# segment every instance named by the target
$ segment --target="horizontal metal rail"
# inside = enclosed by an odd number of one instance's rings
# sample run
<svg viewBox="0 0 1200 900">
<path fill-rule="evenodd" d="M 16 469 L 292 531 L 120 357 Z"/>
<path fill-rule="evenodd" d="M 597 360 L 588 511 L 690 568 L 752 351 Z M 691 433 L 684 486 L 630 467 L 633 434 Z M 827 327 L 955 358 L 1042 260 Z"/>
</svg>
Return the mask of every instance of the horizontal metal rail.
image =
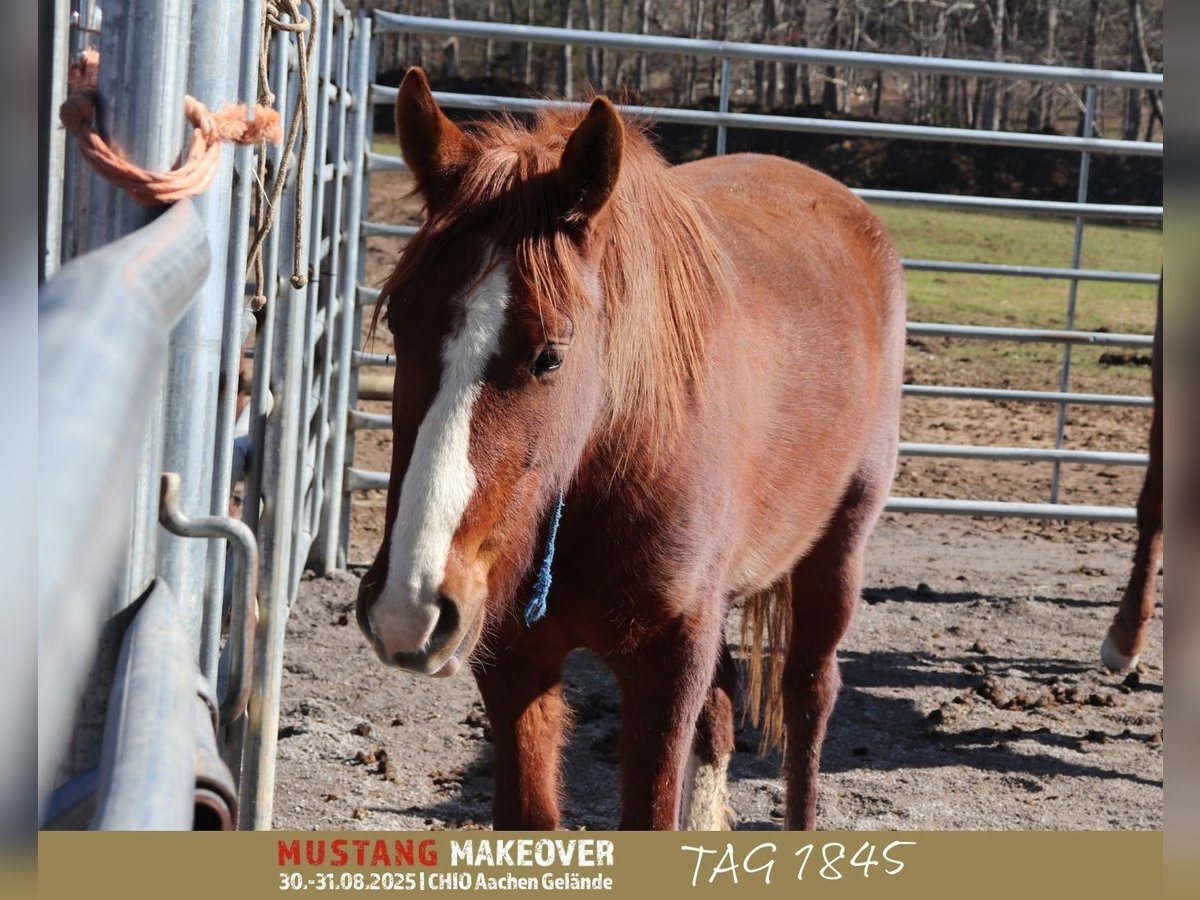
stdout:
<svg viewBox="0 0 1200 900">
<path fill-rule="evenodd" d="M 917 259 L 904 259 L 902 264 L 910 271 L 940 272 L 949 274 L 982 275 L 1114 283 L 1155 285 L 1161 281 L 1161 274 L 1151 272 L 1143 273 L 1135 272 L 1064 268 Z M 364 221 L 361 225 L 366 236 L 410 237 L 418 231 L 420 226 Z"/>
<path fill-rule="evenodd" d="M 400 225 L 387 223 L 375 222 L 364 220 L 361 225 L 362 233 L 366 236 L 411 237 L 419 230 L 419 226 L 411 225 Z"/>
<path fill-rule="evenodd" d="M 964 445 L 913 443 L 900 443 L 899 454 L 904 457 L 929 458 L 984 459 L 1000 461 L 1062 462 L 1067 463 L 1109 465 L 1146 465 L 1150 459 L 1146 454 L 1099 451 Z"/>
<path fill-rule="evenodd" d="M 725 112 L 630 105 L 619 105 L 620 109 L 628 115 L 653 121 L 703 126 L 767 130 L 895 140 L 920 140 L 1030 149 L 1162 157 L 1163 143 L 981 130 L 833 119 Z M 434 97 L 442 107 L 489 112 L 532 113 L 542 109 L 577 109 L 586 105 L 572 101 L 558 101 L 443 92 L 435 92 Z M 372 103 L 393 104 L 399 89 L 373 83 L 371 90 Z"/>
<path fill-rule="evenodd" d="M 354 367 L 373 366 L 381 366 L 394 367 L 396 363 L 395 357 L 391 354 L 372 353 L 363 351 L 354 351 L 352 359 Z"/>
<path fill-rule="evenodd" d="M 1133 508 L 1086 505 L 956 500 L 929 498 L 892 497 L 885 507 L 888 511 L 956 515 L 990 516 L 1074 520 L 1092 520 L 1125 522 L 1136 521 L 1136 512 Z M 390 477 L 388 473 L 349 468 L 346 474 L 345 487 L 350 491 L 388 490 Z"/>
<path fill-rule="evenodd" d="M 367 165 L 368 171 L 407 171 L 407 166 L 402 157 L 395 155 L 370 152 L 367 155 Z"/>
<path fill-rule="evenodd" d="M 1162 279 L 1158 272 L 1140 273 L 1136 272 L 1081 269 L 1062 267 L 1049 267 L 912 259 L 904 259 L 904 267 L 912 271 L 929 271 L 958 274 L 985 275 L 1085 281 L 1158 285 Z"/>
<path fill-rule="evenodd" d="M 736 60 L 771 61 L 812 65 L 919 72 L 962 77 L 985 77 L 1003 80 L 1088 84 L 1134 89 L 1162 89 L 1162 74 L 1126 72 L 1052 66 L 945 59 L 908 55 L 861 52 L 633 34 L 413 16 L 376 10 L 373 14 L 376 32 L 398 31 L 420 34 L 440 34 L 471 38 L 488 38 L 519 42 L 600 47 L 645 52 L 718 57 Z"/>
<path fill-rule="evenodd" d="M 897 204 L 971 211 L 999 212 L 1051 216 L 1078 216 L 1087 219 L 1112 219 L 1162 221 L 1164 215 L 1162 206 L 1147 206 L 1031 200 L 993 197 L 979 197 L 951 194 L 870 189 L 852 189 L 855 194 L 869 203 Z M 368 158 L 371 171 L 407 171 L 407 166 L 401 156 L 389 154 L 371 153 Z M 384 234 L 401 233 L 407 235 L 416 231 L 414 226 L 393 226 L 382 223 L 371 223 L 374 227 L 411 229 L 403 232 L 379 231 L 373 233 Z"/>
<path fill-rule="evenodd" d="M 350 410 L 347 425 L 352 430 L 390 430 L 393 422 L 392 416 L 388 414 L 367 412 L 359 410 Z"/>
<path fill-rule="evenodd" d="M 1030 342 L 1135 348 L 1152 347 L 1153 339 L 1151 335 L 1099 332 L 1035 329 L 914 322 L 908 322 L 906 331 L 909 336 L 962 338 L 997 341 Z"/>
<path fill-rule="evenodd" d="M 347 491 L 357 492 L 373 490 L 387 490 L 390 478 L 389 473 L 365 470 L 349 467 L 346 471 L 344 483 Z"/>
<path fill-rule="evenodd" d="M 938 337 L 1034 343 L 1068 344 L 1103 347 L 1147 348 L 1153 345 L 1153 336 L 1116 333 L 1009 328 L 985 326 L 946 325 L 934 323 L 909 323 L 907 332 L 910 337 Z M 1033 399 L 1037 402 L 1059 402 L 1064 397 L 1080 397 L 1079 402 L 1104 404 L 1109 401 L 1094 399 L 1100 397 L 1116 397 L 1120 400 L 1146 400 L 1150 398 L 1120 395 L 1069 394 L 1025 391 L 1016 393 L 1037 395 L 1026 399 Z M 353 364 L 358 367 L 369 366 L 395 367 L 395 357 L 391 354 L 354 351 Z M 995 399 L 1020 399 L 1006 394 Z M 923 387 L 911 384 L 907 387 Z"/>
<path fill-rule="evenodd" d="M 1103 465 L 1146 465 L 1149 460 L 1147 454 L 1100 451 L 941 444 L 911 443 L 900 443 L 899 452 L 902 457 L 933 458 L 983 459 L 1002 461 L 1062 462 L 1067 463 Z M 389 430 L 392 426 L 392 417 L 385 413 L 373 413 L 351 409 L 348 425 L 352 430 Z"/>
<path fill-rule="evenodd" d="M 929 498 L 892 497 L 887 502 L 884 510 L 892 512 L 999 517 L 1011 517 L 1062 520 L 1136 522 L 1136 509 L 1129 507 L 1109 507 L 1090 505 L 961 500 Z"/>
<path fill-rule="evenodd" d="M 905 384 L 902 391 L 905 396 L 927 396 L 977 400 L 1113 406 L 1151 407 L 1153 403 L 1152 397 L 1062 392 L 982 388 L 934 385 Z"/>
<path fill-rule="evenodd" d="M 868 189 L 853 189 L 854 193 L 867 202 L 949 208 L 977 211 L 1021 213 L 1037 215 L 1082 217 L 1086 219 L 1128 219 L 1161 220 L 1163 216 L 1163 206 L 1145 206 L 1032 200 L 990 197 L 978 197 L 950 194 Z"/>
</svg>

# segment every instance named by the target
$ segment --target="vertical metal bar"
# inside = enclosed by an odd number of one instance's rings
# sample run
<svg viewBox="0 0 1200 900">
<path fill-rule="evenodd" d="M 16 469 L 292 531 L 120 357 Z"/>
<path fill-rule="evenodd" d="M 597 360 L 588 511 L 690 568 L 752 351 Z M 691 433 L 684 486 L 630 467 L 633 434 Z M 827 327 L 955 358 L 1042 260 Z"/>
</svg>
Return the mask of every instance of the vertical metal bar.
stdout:
<svg viewBox="0 0 1200 900">
<path fill-rule="evenodd" d="M 154 170 L 170 170 L 182 152 L 184 131 L 183 99 L 185 95 L 191 6 L 186 0 L 134 0 L 106 8 L 100 44 L 102 64 L 99 76 L 98 122 L 101 133 L 126 152 L 133 163 Z M 164 412 L 160 407 L 142 449 L 141 472 L 135 492 L 135 512 L 129 560 L 118 604 L 122 608 L 146 590 L 154 573 L 158 539 L 158 475 L 161 470 Z M 90 205 L 86 238 L 88 248 L 100 247 L 148 223 L 162 212 L 163 207 L 148 208 L 92 172 L 89 179 Z M 162 383 L 147 387 L 161 393 Z"/>
<path fill-rule="evenodd" d="M 279 227 L 267 237 L 263 252 L 265 306 L 258 314 L 258 329 L 256 333 L 252 387 L 249 409 L 249 436 L 253 451 L 245 475 L 243 521 L 257 534 L 259 542 L 259 585 L 267 584 L 268 559 L 274 537 L 268 529 L 260 527 L 266 503 L 264 495 L 264 461 L 271 453 L 278 453 L 278 446 L 268 446 L 268 422 L 275 405 L 271 382 L 273 367 L 279 275 Z M 257 789 L 258 767 L 250 763 L 258 754 L 257 738 L 261 723 L 252 725 L 250 713 L 262 704 L 256 699 L 263 663 L 261 655 L 265 632 L 261 620 L 255 634 L 255 660 L 250 707 L 246 714 L 227 729 L 225 756 L 237 774 L 240 799 Z M 271 38 L 269 67 L 271 86 L 276 96 L 275 106 L 284 122 L 289 111 L 288 66 L 289 39 L 285 33 L 277 31 Z M 268 177 L 279 169 L 283 156 L 282 144 L 268 147 L 267 162 Z M 239 828 L 246 828 L 252 816 L 239 799 Z M 286 210 L 277 210 L 277 218 L 286 217 Z"/>
<path fill-rule="evenodd" d="M 327 554 L 328 536 L 331 529 L 328 513 L 333 479 L 329 463 L 337 429 L 346 427 L 344 414 L 340 426 L 334 415 L 337 385 L 334 378 L 340 338 L 347 316 L 351 314 L 352 297 L 341 290 L 342 257 L 344 250 L 344 208 L 347 173 L 345 161 L 349 122 L 349 103 L 350 40 L 355 22 L 346 10 L 338 11 L 336 95 L 331 99 L 335 106 L 335 131 L 331 144 L 331 161 L 334 167 L 334 179 L 331 186 L 331 202 L 324 218 L 330 241 L 328 266 L 323 272 L 323 287 L 327 294 L 326 313 L 327 318 L 322 357 L 316 474 L 320 489 L 314 500 L 314 539 L 310 554 L 310 564 L 324 575 L 333 569 L 336 559 Z"/>
<path fill-rule="evenodd" d="M 334 17 L 330 0 L 320 0 L 320 34 L 316 50 L 315 69 L 310 74 L 309 107 L 315 117 L 314 135 L 310 145 L 307 188 L 310 192 L 310 224 L 307 243 L 309 282 L 306 293 L 307 312 L 303 336 L 302 371 L 300 381 L 299 450 L 301 454 L 298 470 L 295 527 L 305 538 L 294 545 L 288 597 L 292 599 L 302 573 L 308 549 L 316 532 L 321 486 L 321 471 L 317 464 L 321 454 L 319 422 L 314 422 L 314 413 L 322 402 L 318 379 L 323 363 L 320 348 L 322 341 L 327 347 L 330 324 L 331 300 L 328 284 L 323 275 L 324 265 L 321 255 L 327 188 L 322 171 L 327 158 L 330 105 L 326 88 L 330 85 L 334 55 Z M 318 323 L 323 314 L 325 319 L 322 337 L 316 338 Z"/>
<path fill-rule="evenodd" d="M 231 202 L 231 220 L 224 288 L 225 296 L 220 371 L 214 444 L 214 464 L 210 515 L 226 515 L 232 491 L 232 465 L 236 405 L 242 355 L 242 328 L 246 278 L 245 263 L 249 239 L 251 191 L 257 178 L 255 148 L 239 145 L 233 152 L 234 171 Z M 241 6 L 241 27 L 238 95 L 248 108 L 253 108 L 258 92 L 258 65 L 264 0 L 246 0 Z M 214 662 L 213 652 L 218 652 L 225 591 L 226 552 L 209 553 L 205 602 L 204 642 L 201 651 L 204 673 L 212 678 L 210 663 Z"/>
<path fill-rule="evenodd" d="M 98 130 L 135 164 L 153 170 L 168 170 L 174 166 L 182 149 L 185 126 L 183 107 L 186 83 L 191 5 L 187 0 L 131 0 L 118 4 L 105 4 L 100 46 L 99 99 L 97 105 Z M 163 211 L 163 207 L 144 207 L 123 191 L 108 184 L 101 176 L 93 174 L 93 199 L 87 245 L 89 249 L 100 247 L 148 223 Z"/>
<path fill-rule="evenodd" d="M 267 422 L 275 402 L 271 389 L 275 337 L 276 303 L 280 281 L 279 266 L 280 229 L 278 225 L 267 238 L 263 250 L 265 306 L 259 314 L 259 328 L 256 336 L 251 400 L 250 435 L 254 451 L 246 474 L 243 519 L 258 534 L 263 500 L 263 465 L 265 457 L 275 450 L 266 445 Z M 276 107 L 285 121 L 291 107 L 289 102 L 288 59 L 289 45 L 286 33 L 276 32 L 271 41 L 271 85 L 276 97 Z M 280 168 L 284 150 L 281 144 L 269 147 L 267 165 L 268 178 Z M 276 223 L 286 220 L 287 209 L 276 211 Z M 265 548 L 260 547 L 260 560 L 265 559 Z"/>
<path fill-rule="evenodd" d="M 65 133 L 58 120 L 58 111 L 66 96 L 66 73 L 68 62 L 69 0 L 54 0 L 39 4 L 39 239 L 38 276 L 39 284 L 56 272 L 61 264 L 61 238 L 63 207 L 63 185 L 66 144 Z"/>
<path fill-rule="evenodd" d="M 213 264 L 195 304 L 172 331 L 167 376 L 163 470 L 181 473 L 180 502 L 183 511 L 190 516 L 204 516 L 211 510 L 218 391 L 222 351 L 233 169 L 231 153 L 222 152 L 217 174 L 207 191 L 195 201 L 211 243 Z M 202 671 L 215 687 L 219 644 L 220 609 L 208 609 L 204 601 L 209 554 L 224 555 L 220 542 L 179 537 L 164 530 L 159 535 L 159 573 L 175 593 L 184 626 L 194 642 Z M 215 110 L 238 94 L 239 4 L 233 0 L 213 0 L 195 5 L 191 22 L 191 53 L 189 93 Z"/>
<path fill-rule="evenodd" d="M 728 113 L 731 87 L 731 62 L 729 58 L 722 58 L 721 63 L 719 112 L 723 114 Z M 716 156 L 725 155 L 727 146 L 727 126 L 723 124 L 718 126 L 716 150 Z"/>
<path fill-rule="evenodd" d="M 348 80 L 351 116 L 348 125 L 348 162 L 350 170 L 346 202 L 339 212 L 345 232 L 343 258 L 340 262 L 338 293 L 341 298 L 341 314 L 338 319 L 335 379 L 330 417 L 333 434 L 328 457 L 325 520 L 322 529 L 321 568 L 326 573 L 345 564 L 348 543 L 346 538 L 351 498 L 344 490 L 344 471 L 353 454 L 352 437 L 348 427 L 348 411 L 355 399 L 355 370 L 352 364 L 352 353 L 357 344 L 360 321 L 357 287 L 364 240 L 361 235 L 366 179 L 366 162 L 372 118 L 369 90 L 372 52 L 371 20 L 364 12 L 355 19 Z"/>
<path fill-rule="evenodd" d="M 1084 149 L 1081 156 L 1077 201 L 1082 204 L 1087 202 L 1090 174 L 1090 153 Z M 1090 84 L 1087 89 L 1084 133 L 1087 138 L 1093 136 L 1096 108 L 1096 87 Z M 1076 218 L 1072 262 L 1072 268 L 1078 270 L 1081 266 L 1082 251 L 1085 223 L 1081 216 Z M 1066 330 L 1074 330 L 1079 279 L 1071 279 L 1069 288 L 1066 318 Z M 1068 343 L 1064 347 L 1059 390 L 1064 393 L 1069 391 L 1072 345 Z M 1065 430 L 1067 406 L 1065 402 L 1058 404 L 1055 440 L 1055 450 L 1063 447 Z M 1061 462 L 1056 460 L 1053 464 L 1051 482 L 1050 503 L 1059 503 L 1061 471 Z"/>
<path fill-rule="evenodd" d="M 361 215 L 369 209 L 369 168 L 367 162 L 371 149 L 374 131 L 373 110 L 370 103 L 370 86 L 375 80 L 378 60 L 377 43 L 371 31 L 371 19 L 363 17 L 358 21 L 364 33 L 360 37 L 365 63 L 363 72 L 365 79 L 357 95 L 362 98 L 364 122 L 362 126 L 362 154 L 357 162 L 361 167 L 360 190 L 358 218 L 352 226 L 358 229 L 358 258 L 354 276 L 356 277 L 350 338 L 352 350 L 360 348 L 363 326 L 363 308 L 357 298 L 357 287 L 365 278 L 367 252 L 366 237 L 361 228 Z M 351 496 L 348 491 L 344 498 L 339 529 L 344 562 L 349 553 L 352 506 Z M 349 386 L 348 409 L 357 406 L 358 368 L 352 365 L 348 356 L 347 362 Z M 348 415 L 341 421 L 346 434 L 346 443 L 344 457 L 347 468 L 353 465 L 355 450 L 355 431 L 348 429 Z"/>
<path fill-rule="evenodd" d="M 276 329 L 271 352 L 270 393 L 275 401 L 267 421 L 261 456 L 262 509 L 258 529 L 261 544 L 260 621 L 256 636 L 254 679 L 249 706 L 240 791 L 239 826 L 265 830 L 271 824 L 284 639 L 292 579 L 293 548 L 296 540 L 297 482 L 304 447 L 300 440 L 303 424 L 300 420 L 303 382 L 307 304 L 307 288 L 294 288 L 275 252 L 271 272 L 281 290 L 268 315 Z M 296 192 L 307 188 L 297 177 L 291 187 L 289 204 L 277 211 L 279 240 L 293 239 L 296 226 L 305 234 L 309 228 L 312 204 L 305 204 L 305 217 L 298 223 L 292 223 Z M 279 91 L 292 109 L 306 87 L 295 80 L 295 90 Z M 291 41 L 281 46 L 280 59 L 287 61 Z M 310 140 L 308 149 L 310 173 L 314 146 Z"/>
</svg>

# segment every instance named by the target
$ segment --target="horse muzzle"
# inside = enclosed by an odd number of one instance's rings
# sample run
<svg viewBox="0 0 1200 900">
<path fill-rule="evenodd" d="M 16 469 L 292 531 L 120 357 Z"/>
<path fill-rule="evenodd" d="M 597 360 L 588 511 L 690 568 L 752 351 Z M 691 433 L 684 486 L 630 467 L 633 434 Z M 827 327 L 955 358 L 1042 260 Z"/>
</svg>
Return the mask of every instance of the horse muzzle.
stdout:
<svg viewBox="0 0 1200 900">
<path fill-rule="evenodd" d="M 474 643 L 473 629 L 463 628 L 463 617 L 459 603 L 442 593 L 431 602 L 396 602 L 384 597 L 368 598 L 366 582 L 360 588 L 357 615 L 360 627 L 382 662 L 418 674 L 446 678 L 457 673 Z"/>
</svg>

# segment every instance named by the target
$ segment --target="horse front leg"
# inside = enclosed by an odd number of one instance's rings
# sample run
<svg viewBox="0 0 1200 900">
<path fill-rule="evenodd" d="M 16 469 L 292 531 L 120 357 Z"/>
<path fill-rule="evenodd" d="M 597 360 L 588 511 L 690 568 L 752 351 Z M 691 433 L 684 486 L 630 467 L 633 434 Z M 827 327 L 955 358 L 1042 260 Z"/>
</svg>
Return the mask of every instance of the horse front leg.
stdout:
<svg viewBox="0 0 1200 900">
<path fill-rule="evenodd" d="M 561 750 L 565 743 L 569 715 L 562 691 L 562 670 L 567 650 L 559 644 L 527 636 L 497 652 L 494 659 L 480 666 L 475 673 L 492 729 L 494 757 L 493 825 L 494 829 L 553 830 L 559 826 Z"/>
<path fill-rule="evenodd" d="M 792 571 L 792 624 L 781 686 L 786 730 L 785 762 L 787 781 L 786 827 L 790 830 L 815 830 L 817 821 L 818 773 L 823 742 L 841 683 L 836 650 L 849 625 L 860 595 L 865 547 L 875 520 L 886 497 L 889 478 L 867 483 L 855 478 L 826 532 Z"/>
<path fill-rule="evenodd" d="M 681 789 L 685 763 L 692 751 L 697 719 L 707 699 L 713 676 L 720 643 L 720 616 L 713 615 L 694 620 L 681 619 L 639 646 L 637 650 L 612 661 L 622 692 L 620 736 L 622 814 L 620 827 L 625 830 L 671 830 L 679 828 Z"/>
<path fill-rule="evenodd" d="M 1135 668 L 1144 646 L 1148 621 L 1153 617 L 1157 599 L 1157 572 L 1162 553 L 1163 533 L 1163 432 L 1161 366 L 1161 295 L 1154 356 L 1154 404 L 1149 446 L 1149 463 L 1137 504 L 1138 538 L 1131 575 L 1101 649 L 1102 660 L 1109 670 L 1120 671 Z"/>
<path fill-rule="evenodd" d="M 1136 667 L 1146 639 L 1147 624 L 1153 616 L 1157 600 L 1157 572 L 1162 553 L 1163 533 L 1163 486 L 1160 460 L 1151 460 L 1137 505 L 1138 537 L 1130 579 L 1123 593 L 1118 610 L 1109 628 L 1101 649 L 1102 661 L 1110 671 L 1123 671 Z"/>
</svg>

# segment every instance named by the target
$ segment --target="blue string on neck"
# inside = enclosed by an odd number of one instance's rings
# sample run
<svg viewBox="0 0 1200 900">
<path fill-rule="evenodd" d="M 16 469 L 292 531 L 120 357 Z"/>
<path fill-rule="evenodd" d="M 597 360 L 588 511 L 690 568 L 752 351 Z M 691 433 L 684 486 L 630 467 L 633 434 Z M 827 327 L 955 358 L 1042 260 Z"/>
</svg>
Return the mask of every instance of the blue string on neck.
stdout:
<svg viewBox="0 0 1200 900">
<path fill-rule="evenodd" d="M 528 628 L 545 616 L 547 609 L 547 600 L 552 580 L 551 568 L 555 553 L 557 534 L 564 504 L 564 494 L 560 489 L 550 523 L 545 552 L 533 587 L 533 594 L 524 611 L 524 618 Z"/>
</svg>

